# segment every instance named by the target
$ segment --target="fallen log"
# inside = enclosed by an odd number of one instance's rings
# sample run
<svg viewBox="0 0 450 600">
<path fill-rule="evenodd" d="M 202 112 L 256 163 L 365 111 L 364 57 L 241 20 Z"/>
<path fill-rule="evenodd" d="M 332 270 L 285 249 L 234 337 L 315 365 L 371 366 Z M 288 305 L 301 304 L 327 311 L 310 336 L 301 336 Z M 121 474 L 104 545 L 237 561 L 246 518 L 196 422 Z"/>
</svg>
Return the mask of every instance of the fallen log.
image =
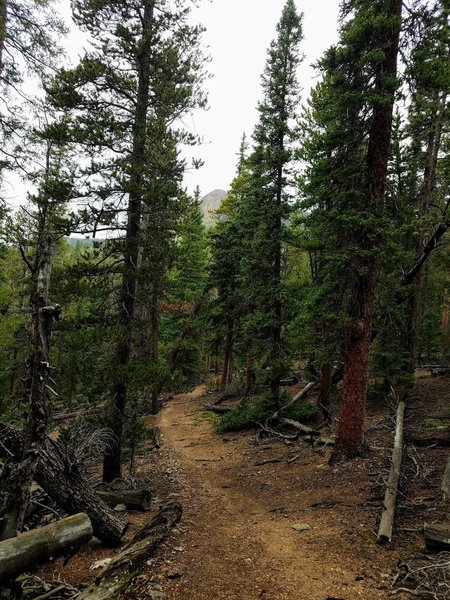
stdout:
<svg viewBox="0 0 450 600">
<path fill-rule="evenodd" d="M 173 526 L 180 520 L 182 512 L 181 504 L 175 502 L 171 502 L 161 509 L 151 521 L 133 537 L 131 541 L 117 554 L 103 571 L 96 577 L 95 581 L 77 596 L 77 600 L 114 600 L 120 597 L 128 587 L 131 581 L 138 571 L 140 566 L 147 560 L 161 543 L 169 534 Z"/>
<path fill-rule="evenodd" d="M 31 566 L 47 561 L 49 558 L 71 553 L 76 549 L 89 541 L 93 534 L 92 525 L 88 516 L 84 513 L 80 513 L 42 527 L 31 530 L 20 535 L 0 542 L 0 580 L 2 581 L 22 572 Z"/>
<path fill-rule="evenodd" d="M 94 489 L 100 498 L 109 506 L 113 508 L 122 503 L 128 510 L 143 511 L 148 511 L 151 507 L 152 494 L 150 490 L 146 489 L 135 489 L 113 490 L 101 487 Z"/>
<path fill-rule="evenodd" d="M 377 543 L 385 543 L 391 541 L 395 511 L 399 477 L 402 459 L 403 441 L 403 426 L 405 405 L 405 401 L 400 401 L 397 408 L 395 433 L 391 467 L 389 475 L 383 504 L 384 508 L 381 518 L 377 539 Z"/>
<path fill-rule="evenodd" d="M 424 534 L 426 546 L 427 549 L 435 552 L 450 551 L 450 527 L 436 524 L 424 524 Z"/>
<path fill-rule="evenodd" d="M 442 497 L 445 502 L 449 502 L 450 500 L 450 458 L 449 456 L 444 474 L 441 486 Z"/>
<path fill-rule="evenodd" d="M 291 399 L 287 404 L 283 406 L 278 410 L 270 417 L 266 421 L 266 425 L 273 421 L 277 419 L 290 408 L 300 400 L 308 396 L 319 383 L 318 379 L 310 382 Z"/>
<path fill-rule="evenodd" d="M 281 417 L 278 419 L 280 424 L 286 425 L 291 427 L 295 429 L 301 433 L 301 434 L 313 436 L 320 436 L 320 432 L 302 424 L 302 423 L 292 419 Z"/>
<path fill-rule="evenodd" d="M 68 459 L 61 446 L 57 441 L 47 437 L 41 450 L 35 473 L 35 480 L 56 503 L 69 514 L 85 512 L 90 518 L 95 536 L 107 545 L 114 546 L 118 544 L 128 525 L 100 498 L 80 472 L 76 464 L 72 464 Z M 15 455 L 20 451 L 23 432 L 10 424 L 0 423 L 0 437 L 2 441 L 0 448 L 0 455 L 5 452 L 4 458 L 8 458 L 6 450 Z"/>
</svg>

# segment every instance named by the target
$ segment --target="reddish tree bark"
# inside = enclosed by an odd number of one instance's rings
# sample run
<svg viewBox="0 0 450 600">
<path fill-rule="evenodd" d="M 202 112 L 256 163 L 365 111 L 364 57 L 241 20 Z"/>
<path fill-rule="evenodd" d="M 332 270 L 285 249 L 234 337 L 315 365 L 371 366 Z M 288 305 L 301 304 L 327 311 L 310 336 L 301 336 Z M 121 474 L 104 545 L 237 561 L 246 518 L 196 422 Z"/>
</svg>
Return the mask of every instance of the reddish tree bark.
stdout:
<svg viewBox="0 0 450 600">
<path fill-rule="evenodd" d="M 339 457 L 352 458 L 358 455 L 362 449 L 368 376 L 368 371 L 374 298 L 376 287 L 378 266 L 373 242 L 368 235 L 361 248 L 368 253 L 358 260 L 356 272 L 356 286 L 345 351 L 345 366 L 338 428 L 333 460 Z M 367 156 L 367 203 L 375 209 L 383 207 L 390 145 L 395 87 L 394 83 L 397 70 L 397 62 L 402 4 L 402 0 L 391 0 L 386 9 L 387 15 L 397 19 L 380 35 L 379 46 L 384 49 L 384 57 L 380 60 L 376 74 L 375 87 L 379 99 L 374 102 L 372 123 L 369 132 Z"/>
</svg>

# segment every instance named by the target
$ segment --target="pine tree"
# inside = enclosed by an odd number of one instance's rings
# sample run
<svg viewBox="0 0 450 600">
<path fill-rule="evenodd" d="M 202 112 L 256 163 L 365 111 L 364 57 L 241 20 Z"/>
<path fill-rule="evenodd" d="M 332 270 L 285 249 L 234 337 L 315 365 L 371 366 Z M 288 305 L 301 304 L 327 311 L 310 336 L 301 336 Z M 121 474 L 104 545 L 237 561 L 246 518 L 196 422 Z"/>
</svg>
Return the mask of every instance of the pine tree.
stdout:
<svg viewBox="0 0 450 600">
<path fill-rule="evenodd" d="M 311 132 L 306 150 L 310 157 L 308 193 L 316 208 L 320 234 L 325 243 L 324 285 L 329 285 L 337 307 L 342 306 L 343 339 L 345 366 L 335 456 L 353 457 L 360 452 L 362 444 L 374 299 L 377 280 L 379 254 L 383 246 L 385 189 L 395 93 L 398 85 L 396 74 L 401 12 L 401 2 L 397 0 L 382 0 L 373 3 L 362 0 L 345 2 L 342 7 L 342 23 L 340 44 L 330 49 L 320 63 L 324 76 L 320 91 L 313 99 L 317 126 Z"/>
<path fill-rule="evenodd" d="M 240 286 L 240 262 L 242 255 L 242 242 L 240 224 L 238 218 L 238 207 L 241 200 L 241 192 L 245 187 L 249 173 L 245 166 L 246 140 L 244 135 L 240 147 L 237 174 L 231 185 L 231 189 L 215 214 L 215 225 L 210 233 L 209 240 L 211 251 L 211 259 L 209 267 L 208 287 L 211 293 L 208 309 L 208 321 L 214 333 L 212 344 L 213 348 L 223 348 L 223 361 L 220 382 L 220 390 L 224 391 L 232 370 L 232 355 L 236 340 L 239 336 L 239 325 L 242 309 L 242 290 Z"/>
<path fill-rule="evenodd" d="M 247 162 L 247 167 L 251 173 L 238 210 L 242 236 L 245 240 L 243 260 L 241 264 L 247 288 L 246 326 L 250 359 L 250 347 L 259 346 L 261 352 L 266 353 L 266 359 L 270 367 L 269 380 L 272 397 L 278 402 L 279 384 L 285 365 L 282 336 L 283 322 L 283 248 L 286 241 L 286 220 L 291 212 L 292 187 L 294 176 L 292 169 L 293 147 L 296 135 L 295 113 L 299 99 L 299 89 L 297 81 L 297 69 L 301 60 L 299 45 L 302 38 L 301 16 L 297 12 L 294 0 L 288 0 L 284 7 L 280 21 L 277 26 L 277 36 L 269 48 L 266 67 L 262 77 L 263 99 L 258 106 L 259 120 L 253 135 L 254 146 Z"/>
<path fill-rule="evenodd" d="M 421 8 L 414 17 L 412 25 L 420 25 L 420 34 L 413 30 L 410 34 L 411 55 L 406 75 L 411 96 L 406 134 L 411 141 L 406 153 L 407 171 L 404 184 L 405 190 L 409 197 L 412 210 L 418 217 L 413 218 L 409 239 L 409 245 L 414 247 L 413 259 L 417 260 L 422 253 L 430 233 L 442 217 L 443 199 L 435 198 L 439 158 L 443 135 L 448 131 L 448 112 L 447 99 L 449 86 L 448 57 L 450 46 L 448 18 L 449 10 L 445 3 L 439 0 Z M 407 309 L 406 348 L 409 356 L 408 371 L 412 376 L 416 366 L 418 334 L 420 319 L 425 268 L 423 264 L 417 272 L 410 290 Z"/>
<path fill-rule="evenodd" d="M 120 475 L 120 442 L 123 429 L 137 314 L 136 307 L 141 265 L 148 238 L 157 243 L 158 222 L 153 226 L 152 217 L 160 215 L 159 207 L 172 197 L 160 198 L 157 183 L 169 175 L 165 166 L 155 175 L 154 162 L 166 162 L 167 155 L 158 157 L 151 144 L 159 145 L 161 128 L 170 130 L 170 135 L 178 142 L 192 143 L 195 138 L 175 128 L 174 121 L 192 107 L 204 105 L 205 100 L 199 87 L 202 77 L 203 58 L 198 44 L 202 28 L 187 25 L 189 2 L 181 2 L 174 8 L 165 0 L 143 0 L 132 5 L 127 1 L 112 2 L 78 0 L 73 3 L 76 22 L 92 35 L 95 50 L 86 56 L 74 70 L 61 72 L 51 89 L 55 104 L 66 110 L 68 116 L 59 129 L 59 134 L 69 142 L 83 145 L 90 162 L 84 174 L 88 184 L 79 193 L 91 197 L 90 217 L 94 230 L 124 227 L 121 215 L 125 198 L 127 220 L 120 250 L 123 255 L 123 266 L 118 323 L 120 329 L 113 367 L 113 382 L 109 412 L 109 424 L 117 440 L 104 460 L 104 478 L 109 481 Z M 174 150 L 173 143 L 168 145 L 172 157 Z"/>
</svg>

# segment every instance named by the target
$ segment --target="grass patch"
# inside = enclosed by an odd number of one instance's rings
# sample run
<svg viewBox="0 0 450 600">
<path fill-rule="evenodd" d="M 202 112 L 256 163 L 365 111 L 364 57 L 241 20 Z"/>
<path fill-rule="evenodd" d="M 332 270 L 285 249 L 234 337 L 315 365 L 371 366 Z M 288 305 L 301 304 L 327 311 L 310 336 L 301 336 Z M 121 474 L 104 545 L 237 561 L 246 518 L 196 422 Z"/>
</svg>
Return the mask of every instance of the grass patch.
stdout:
<svg viewBox="0 0 450 600">
<path fill-rule="evenodd" d="M 208 410 L 204 411 L 199 415 L 193 419 L 192 424 L 195 425 L 199 425 L 205 421 L 209 421 L 214 423 L 217 419 L 218 418 L 217 414 L 216 414 L 211 411 L 206 411 Z"/>
<path fill-rule="evenodd" d="M 263 422 L 273 414 L 278 409 L 271 397 L 255 397 L 250 399 L 243 399 L 240 404 L 216 420 L 214 426 L 219 433 L 223 433 L 229 431 L 237 431 L 253 427 L 257 423 Z M 296 404 L 283 414 L 287 417 L 301 421 L 307 421 L 312 419 L 318 415 L 320 411 L 318 407 L 310 404 Z M 281 405 L 287 404 L 288 398 L 283 396 L 281 399 Z"/>
<path fill-rule="evenodd" d="M 430 418 L 428 418 L 424 420 L 424 424 L 426 428 L 432 430 L 432 429 L 437 430 L 442 430 L 447 428 L 446 424 L 441 421 L 438 419 Z"/>
</svg>

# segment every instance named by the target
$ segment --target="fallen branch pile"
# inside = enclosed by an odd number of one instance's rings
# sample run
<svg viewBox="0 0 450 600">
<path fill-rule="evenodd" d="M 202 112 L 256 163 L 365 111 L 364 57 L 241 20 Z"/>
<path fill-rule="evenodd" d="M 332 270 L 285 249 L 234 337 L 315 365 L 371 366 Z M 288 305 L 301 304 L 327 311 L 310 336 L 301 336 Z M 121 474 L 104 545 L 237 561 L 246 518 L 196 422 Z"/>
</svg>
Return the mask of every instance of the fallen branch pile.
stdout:
<svg viewBox="0 0 450 600">
<path fill-rule="evenodd" d="M 443 552 L 430 559 L 416 559 L 407 563 L 406 562 L 399 565 L 397 574 L 392 585 L 392 590 L 389 595 L 392 597 L 402 593 L 407 593 L 413 598 L 418 598 L 434 600 L 447 600 L 450 596 L 450 553 Z"/>
</svg>

